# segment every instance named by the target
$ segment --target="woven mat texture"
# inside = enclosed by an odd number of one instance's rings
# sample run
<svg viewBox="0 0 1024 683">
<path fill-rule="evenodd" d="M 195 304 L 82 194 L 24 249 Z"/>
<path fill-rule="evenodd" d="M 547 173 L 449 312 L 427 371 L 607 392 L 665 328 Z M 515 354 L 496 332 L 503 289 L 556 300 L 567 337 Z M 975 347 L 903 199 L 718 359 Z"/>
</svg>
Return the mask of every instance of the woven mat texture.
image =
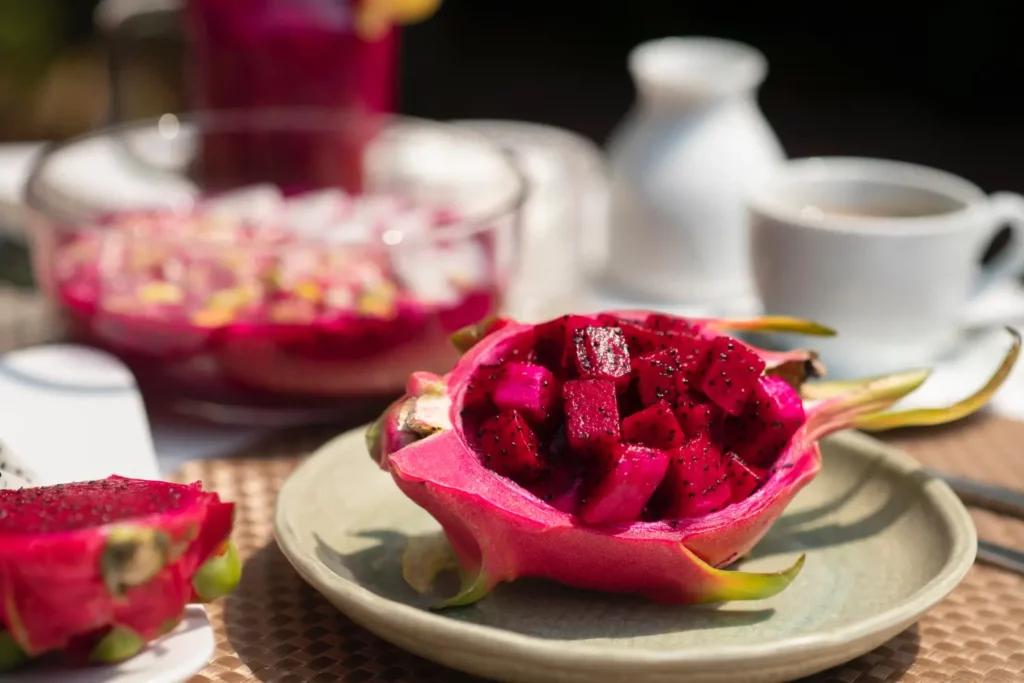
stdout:
<svg viewBox="0 0 1024 683">
<path fill-rule="evenodd" d="M 238 505 L 235 540 L 245 561 L 244 579 L 235 594 L 209 609 L 217 633 L 217 652 L 211 663 L 192 679 L 192 683 L 312 683 L 382 681 L 389 683 L 430 683 L 480 680 L 431 663 L 392 646 L 353 624 L 299 578 L 274 544 L 272 522 L 276 492 L 301 459 L 337 433 L 337 428 L 285 432 L 230 459 L 188 463 L 179 475 L 185 480 L 200 480 Z M 802 683 L 879 683 L 941 681 L 956 683 L 1024 683 L 1024 577 L 979 564 L 973 568 L 959 587 L 919 623 L 867 655 L 807 680 Z M 946 428 L 891 433 L 883 437 L 932 467 L 1024 489 L 1024 424 L 981 415 Z M 0 351 L 56 338 L 53 317 L 34 294 L 0 289 Z M 981 538 L 1024 549 L 1024 523 L 978 511 L 972 512 Z"/>
</svg>

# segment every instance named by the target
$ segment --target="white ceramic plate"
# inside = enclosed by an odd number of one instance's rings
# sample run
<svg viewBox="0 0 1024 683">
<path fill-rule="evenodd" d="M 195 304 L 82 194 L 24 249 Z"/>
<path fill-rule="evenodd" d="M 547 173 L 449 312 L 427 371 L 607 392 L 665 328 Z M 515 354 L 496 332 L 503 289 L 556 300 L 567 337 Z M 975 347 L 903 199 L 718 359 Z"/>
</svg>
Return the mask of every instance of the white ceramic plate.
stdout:
<svg viewBox="0 0 1024 683">
<path fill-rule="evenodd" d="M 975 529 L 965 508 L 945 484 L 924 474 L 914 460 L 864 435 L 845 433 L 824 441 L 824 467 L 743 565 L 745 569 L 770 570 L 788 566 L 800 552 L 808 553 L 805 568 L 789 588 L 770 600 L 708 607 L 671 607 L 636 599 L 582 592 L 542 581 L 505 583 L 473 607 L 439 613 L 426 609 L 448 591 L 415 592 L 402 580 L 400 558 L 409 538 L 438 533 L 434 519 L 405 497 L 367 455 L 361 429 L 340 436 L 313 455 L 287 480 L 278 498 L 275 527 L 279 546 L 302 577 L 355 622 L 394 644 L 441 664 L 499 680 L 528 682 L 689 683 L 770 683 L 812 674 L 866 653 L 905 629 L 952 590 L 972 565 L 977 545 Z"/>
</svg>

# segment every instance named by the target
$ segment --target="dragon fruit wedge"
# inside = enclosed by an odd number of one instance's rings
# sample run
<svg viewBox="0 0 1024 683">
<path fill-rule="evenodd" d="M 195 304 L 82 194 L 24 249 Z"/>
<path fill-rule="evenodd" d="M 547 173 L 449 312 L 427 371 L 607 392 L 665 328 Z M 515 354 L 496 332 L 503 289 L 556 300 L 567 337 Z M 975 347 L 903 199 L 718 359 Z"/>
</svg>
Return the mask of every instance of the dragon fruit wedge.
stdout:
<svg viewBox="0 0 1024 683">
<path fill-rule="evenodd" d="M 725 568 L 749 552 L 821 467 L 820 438 L 847 428 L 870 430 L 948 422 L 979 410 L 1001 385 L 1019 355 L 1020 336 L 1012 329 L 1013 344 L 997 373 L 977 393 L 949 407 L 902 411 L 889 408 L 926 381 L 927 369 L 842 383 L 822 381 L 824 370 L 813 351 L 768 352 L 729 335 L 734 330 L 831 335 L 831 329 L 784 316 L 744 320 L 686 319 L 643 311 L 614 311 L 591 316 L 571 316 L 528 325 L 508 319 L 490 320 L 458 332 L 452 340 L 464 355 L 445 377 L 415 372 L 401 397 L 366 432 L 370 454 L 406 495 L 439 521 L 462 576 L 462 590 L 436 608 L 466 605 L 483 598 L 495 585 L 522 577 L 544 578 L 583 589 L 640 595 L 657 601 L 686 604 L 767 598 L 785 589 L 797 576 L 806 558 L 774 573 L 749 573 Z M 418 576 L 417 568 L 406 566 L 404 576 Z"/>
<path fill-rule="evenodd" d="M 0 490 L 0 672 L 47 655 L 62 656 L 66 661 L 112 663 L 132 657 L 149 642 L 175 629 L 189 603 L 211 601 L 232 591 L 240 580 L 241 566 L 230 538 L 235 507 L 197 484 L 186 485 L 113 476 L 102 480 L 57 485 Z"/>
</svg>

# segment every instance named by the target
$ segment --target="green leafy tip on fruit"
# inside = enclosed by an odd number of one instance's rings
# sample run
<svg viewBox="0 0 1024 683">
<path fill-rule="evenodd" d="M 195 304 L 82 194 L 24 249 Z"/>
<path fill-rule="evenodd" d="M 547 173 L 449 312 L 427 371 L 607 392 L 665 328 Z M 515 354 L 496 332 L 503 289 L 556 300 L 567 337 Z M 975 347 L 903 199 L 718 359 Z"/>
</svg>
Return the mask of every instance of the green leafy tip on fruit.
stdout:
<svg viewBox="0 0 1024 683">
<path fill-rule="evenodd" d="M 109 631 L 96 645 L 91 652 L 90 659 L 98 663 L 114 663 L 126 660 L 136 655 L 147 644 L 140 636 L 132 630 L 122 626 L 116 626 Z"/>
<path fill-rule="evenodd" d="M 836 336 L 836 331 L 822 324 L 812 321 L 785 316 L 762 316 L 757 318 L 745 319 L 718 319 L 711 322 L 716 329 L 770 333 L 791 333 L 812 336 Z"/>
<path fill-rule="evenodd" d="M 193 588 L 197 596 L 204 602 L 210 602 L 226 595 L 233 591 L 241 581 L 242 565 L 233 542 L 228 541 L 225 551 L 221 554 L 210 558 L 202 565 L 193 578 Z"/>
<path fill-rule="evenodd" d="M 466 326 L 457 330 L 450 335 L 450 340 L 460 353 L 465 353 L 478 343 L 482 339 L 489 334 L 499 329 L 509 322 L 509 319 L 492 316 L 483 319 L 477 323 Z"/>
<path fill-rule="evenodd" d="M 8 631 L 0 631 L 0 672 L 4 672 L 14 670 L 29 660 L 28 654 L 21 648 Z"/>
</svg>

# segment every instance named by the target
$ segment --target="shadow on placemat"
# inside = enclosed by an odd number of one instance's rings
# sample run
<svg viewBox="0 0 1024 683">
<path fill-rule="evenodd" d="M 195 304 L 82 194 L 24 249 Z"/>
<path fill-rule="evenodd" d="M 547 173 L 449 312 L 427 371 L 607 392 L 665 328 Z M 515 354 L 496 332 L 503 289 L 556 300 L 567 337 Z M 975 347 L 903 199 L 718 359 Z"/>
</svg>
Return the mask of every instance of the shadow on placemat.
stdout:
<svg viewBox="0 0 1024 683">
<path fill-rule="evenodd" d="M 354 624 L 302 580 L 283 556 L 275 543 L 271 542 L 257 551 L 246 563 L 242 582 L 226 603 L 223 616 L 228 641 L 257 679 L 269 683 L 347 681 L 466 681 L 483 680 L 458 673 L 405 652 L 385 642 Z"/>
</svg>

